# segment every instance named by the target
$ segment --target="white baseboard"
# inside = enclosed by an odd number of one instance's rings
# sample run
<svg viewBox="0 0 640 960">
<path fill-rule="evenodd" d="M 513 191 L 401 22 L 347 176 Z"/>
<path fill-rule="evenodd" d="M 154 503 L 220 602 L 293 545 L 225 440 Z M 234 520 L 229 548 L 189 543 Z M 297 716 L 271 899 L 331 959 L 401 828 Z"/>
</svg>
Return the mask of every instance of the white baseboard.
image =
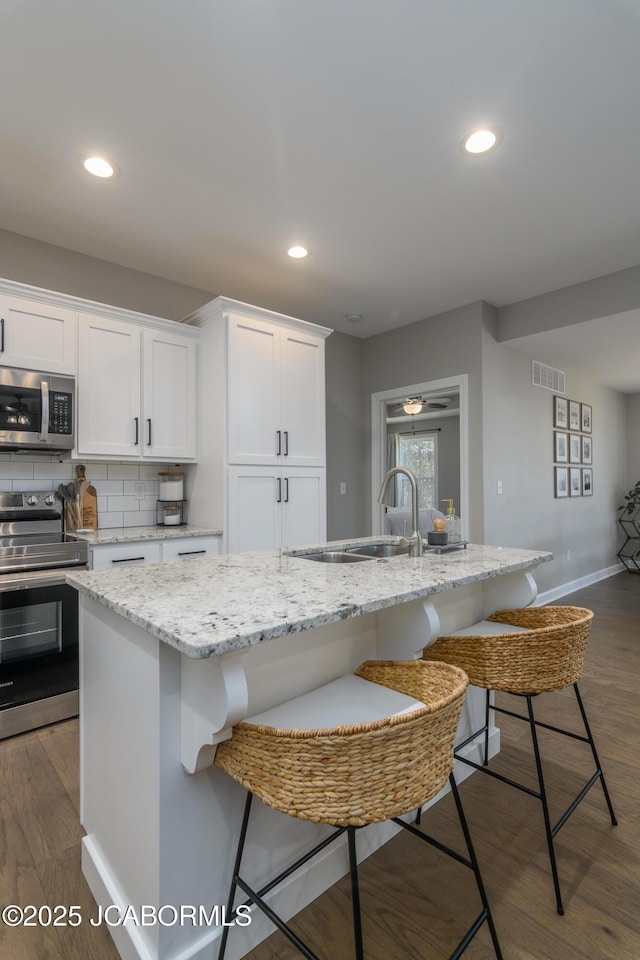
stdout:
<svg viewBox="0 0 640 960">
<path fill-rule="evenodd" d="M 558 599 L 595 583 L 608 578 L 622 572 L 622 568 L 619 564 L 615 564 L 584 576 L 560 585 L 552 589 L 539 594 L 534 603 L 535 607 L 551 603 Z"/>
</svg>

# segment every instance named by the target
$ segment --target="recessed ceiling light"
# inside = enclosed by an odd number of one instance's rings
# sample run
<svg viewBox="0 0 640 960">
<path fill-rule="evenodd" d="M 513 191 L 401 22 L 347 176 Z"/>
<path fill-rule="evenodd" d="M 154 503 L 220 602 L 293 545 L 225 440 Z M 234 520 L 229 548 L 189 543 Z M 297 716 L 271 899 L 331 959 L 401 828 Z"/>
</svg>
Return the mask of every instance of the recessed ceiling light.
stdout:
<svg viewBox="0 0 640 960">
<path fill-rule="evenodd" d="M 484 153 L 492 149 L 497 144 L 497 135 L 493 130 L 487 129 L 480 129 L 473 132 L 465 138 L 463 146 L 465 151 L 469 154 L 475 155 Z"/>
<path fill-rule="evenodd" d="M 117 169 L 113 163 L 102 157 L 98 156 L 92 156 L 87 158 L 83 162 L 83 166 L 88 172 L 97 177 L 105 179 L 113 177 Z"/>
<path fill-rule="evenodd" d="M 363 319 L 363 315 L 360 313 L 349 314 L 345 315 L 345 320 L 347 323 L 354 324 L 359 323 Z"/>
<path fill-rule="evenodd" d="M 289 256 L 294 259 L 303 259 L 309 255 L 308 249 L 300 245 L 295 245 L 290 247 L 287 252 Z"/>
</svg>

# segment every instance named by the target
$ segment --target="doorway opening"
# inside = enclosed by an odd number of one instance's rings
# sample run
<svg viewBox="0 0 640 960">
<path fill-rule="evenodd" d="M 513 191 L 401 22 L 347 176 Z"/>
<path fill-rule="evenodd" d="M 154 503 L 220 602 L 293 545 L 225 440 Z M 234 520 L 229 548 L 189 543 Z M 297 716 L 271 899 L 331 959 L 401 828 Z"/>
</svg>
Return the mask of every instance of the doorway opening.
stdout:
<svg viewBox="0 0 640 960">
<path fill-rule="evenodd" d="M 468 540 L 469 524 L 468 432 L 468 374 L 403 386 L 372 394 L 371 399 L 372 434 L 372 535 L 398 531 L 398 524 L 411 506 L 402 484 L 389 485 L 385 506 L 377 503 L 377 499 L 385 474 L 392 465 L 407 465 L 419 478 L 419 504 L 426 518 L 430 523 L 429 510 L 447 511 L 443 499 L 454 499 L 455 508 L 462 521 L 462 536 Z M 408 458 L 413 461 L 403 464 L 401 458 Z M 430 436 L 436 440 L 430 445 L 427 441 Z"/>
</svg>

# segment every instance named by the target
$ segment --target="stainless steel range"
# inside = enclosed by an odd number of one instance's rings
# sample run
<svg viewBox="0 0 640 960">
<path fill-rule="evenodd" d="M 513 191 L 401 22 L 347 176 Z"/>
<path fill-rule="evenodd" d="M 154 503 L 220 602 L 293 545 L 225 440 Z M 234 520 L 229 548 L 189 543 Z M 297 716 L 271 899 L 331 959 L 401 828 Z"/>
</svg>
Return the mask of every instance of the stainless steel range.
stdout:
<svg viewBox="0 0 640 960">
<path fill-rule="evenodd" d="M 63 504 L 56 494 L 39 492 L 28 493 L 2 492 L 0 496 L 0 739 L 78 714 L 78 608 L 76 591 L 65 583 L 66 570 L 87 567 L 87 544 L 64 535 Z"/>
</svg>

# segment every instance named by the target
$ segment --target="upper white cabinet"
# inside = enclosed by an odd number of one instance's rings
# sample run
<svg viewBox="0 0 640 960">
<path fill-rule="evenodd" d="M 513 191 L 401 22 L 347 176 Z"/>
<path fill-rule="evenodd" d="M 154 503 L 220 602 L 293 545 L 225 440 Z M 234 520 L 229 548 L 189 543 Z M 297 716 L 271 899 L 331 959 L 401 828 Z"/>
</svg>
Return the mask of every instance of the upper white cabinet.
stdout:
<svg viewBox="0 0 640 960">
<path fill-rule="evenodd" d="M 144 432 L 142 453 L 145 457 L 157 460 L 170 460 L 178 462 L 196 458 L 196 344 L 193 338 L 169 331 L 145 328 L 143 332 L 142 358 L 143 364 L 142 384 Z"/>
<path fill-rule="evenodd" d="M 200 327 L 198 408 L 201 412 L 198 431 L 199 468 L 193 479 L 190 501 L 190 522 L 224 527 L 226 549 L 231 552 L 273 548 L 326 539 L 325 341 L 330 329 L 221 297 L 197 311 L 187 322 Z"/>
<path fill-rule="evenodd" d="M 75 376 L 76 370 L 76 351 L 77 313 L 73 310 L 48 303 L 0 293 L 0 365 Z"/>
<path fill-rule="evenodd" d="M 141 332 L 138 326 L 112 319 L 82 315 L 80 324 L 79 340 L 78 425 L 76 446 L 79 456 L 108 456 L 122 458 L 140 457 L 141 450 Z"/>
<path fill-rule="evenodd" d="M 81 456 L 183 461 L 195 458 L 195 402 L 196 346 L 193 336 L 167 329 L 104 317 L 80 314 L 79 323 L 78 390 L 78 432 L 76 446 L 77 454 Z"/>
<path fill-rule="evenodd" d="M 230 312 L 228 319 L 228 463 L 274 465 L 284 463 L 300 466 L 323 466 L 325 459 L 324 338 L 253 317 Z"/>
</svg>

